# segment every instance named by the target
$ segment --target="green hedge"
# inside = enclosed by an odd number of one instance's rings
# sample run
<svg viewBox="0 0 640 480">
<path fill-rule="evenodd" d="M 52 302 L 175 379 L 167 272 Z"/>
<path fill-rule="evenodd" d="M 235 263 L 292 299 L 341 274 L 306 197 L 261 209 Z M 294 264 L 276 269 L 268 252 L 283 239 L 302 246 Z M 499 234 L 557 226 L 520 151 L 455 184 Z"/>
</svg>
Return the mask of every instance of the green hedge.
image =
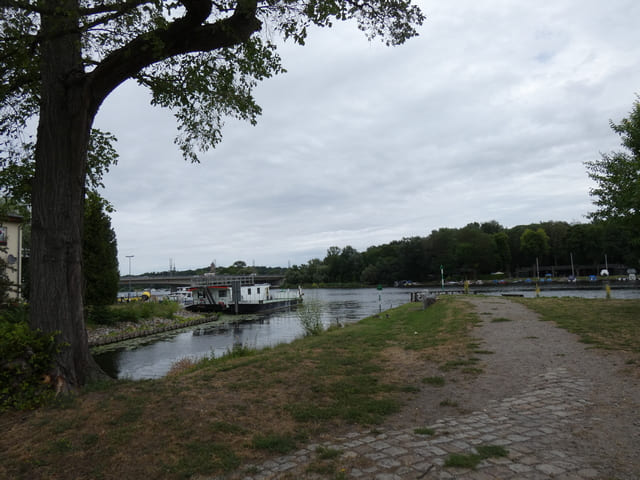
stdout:
<svg viewBox="0 0 640 480">
<path fill-rule="evenodd" d="M 54 391 L 51 382 L 45 382 L 46 375 L 50 373 L 55 356 L 62 347 L 56 343 L 55 334 L 45 334 L 38 330 L 32 330 L 24 319 L 26 313 L 22 309 L 10 310 L 6 309 L 0 312 L 0 411 L 11 409 L 27 409 L 34 408 L 46 402 L 54 396 Z"/>
</svg>

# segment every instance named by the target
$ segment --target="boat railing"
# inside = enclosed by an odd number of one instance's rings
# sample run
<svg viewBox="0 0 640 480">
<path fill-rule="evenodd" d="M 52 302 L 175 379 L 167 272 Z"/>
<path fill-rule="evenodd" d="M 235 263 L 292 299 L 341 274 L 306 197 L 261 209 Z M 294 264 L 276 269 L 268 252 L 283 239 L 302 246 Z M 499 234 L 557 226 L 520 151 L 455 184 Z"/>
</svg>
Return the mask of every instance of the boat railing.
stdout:
<svg viewBox="0 0 640 480">
<path fill-rule="evenodd" d="M 250 286 L 255 284 L 255 275 L 210 275 L 205 274 L 205 275 L 196 276 L 191 278 L 191 283 L 192 287 L 224 286 L 232 286 L 235 282 L 239 282 L 239 285 L 244 286 Z"/>
<path fill-rule="evenodd" d="M 285 289 L 273 288 L 269 290 L 268 296 L 268 300 L 284 300 L 297 298 L 300 296 L 298 290 L 289 289 Z"/>
</svg>

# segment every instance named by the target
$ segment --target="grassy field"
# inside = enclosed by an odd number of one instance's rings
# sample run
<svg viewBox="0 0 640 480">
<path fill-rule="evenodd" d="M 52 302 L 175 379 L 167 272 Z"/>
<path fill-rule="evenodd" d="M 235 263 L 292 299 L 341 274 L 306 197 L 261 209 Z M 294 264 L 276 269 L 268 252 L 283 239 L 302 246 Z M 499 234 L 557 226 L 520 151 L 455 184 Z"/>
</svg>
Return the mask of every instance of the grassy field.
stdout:
<svg viewBox="0 0 640 480">
<path fill-rule="evenodd" d="M 518 299 L 521 303 L 540 314 L 543 320 L 554 321 L 559 326 L 579 336 L 581 342 L 590 344 L 598 348 L 640 353 L 640 300 L 591 299 L 573 298 L 533 298 L 531 299 Z"/>
<path fill-rule="evenodd" d="M 373 426 L 398 409 L 427 383 L 436 383 L 436 377 L 414 375 L 426 363 L 443 371 L 453 368 L 465 369 L 473 359 L 475 345 L 468 334 L 478 320 L 462 297 L 440 298 L 436 304 L 423 311 L 420 304 L 409 304 L 348 326 L 261 351 L 239 348 L 220 359 L 207 359 L 194 366 L 186 361 L 168 377 L 158 380 L 105 382 L 92 385 L 75 397 L 62 399 L 56 405 L 30 412 L 11 412 L 0 415 L 0 478 L 49 479 L 120 479 L 137 478 L 186 479 L 198 474 L 213 475 L 240 469 L 247 463 L 294 450 L 304 442 L 335 433 L 353 424 Z M 637 314 L 640 301 L 604 301 L 548 299 L 525 299 L 525 304 L 569 329 L 573 329 L 596 346 L 640 352 L 640 340 Z M 470 369 L 469 375 L 478 374 L 477 369 Z"/>
</svg>

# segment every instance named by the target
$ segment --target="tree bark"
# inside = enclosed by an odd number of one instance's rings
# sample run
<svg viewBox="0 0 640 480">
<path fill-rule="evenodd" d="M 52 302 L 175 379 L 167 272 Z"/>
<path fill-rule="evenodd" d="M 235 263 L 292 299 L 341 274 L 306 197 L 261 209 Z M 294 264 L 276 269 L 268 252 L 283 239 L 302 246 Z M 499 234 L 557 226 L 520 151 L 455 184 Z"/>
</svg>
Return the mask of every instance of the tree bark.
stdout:
<svg viewBox="0 0 640 480">
<path fill-rule="evenodd" d="M 83 211 L 87 148 L 92 121 L 83 74 L 80 38 L 73 12 L 77 12 L 78 4 L 75 0 L 53 1 L 65 15 L 43 15 L 41 33 L 41 100 L 36 149 L 36 169 L 33 188 L 32 209 L 32 239 L 30 316 L 32 327 L 48 332 L 59 332 L 58 340 L 66 345 L 56 361 L 54 374 L 58 376 L 58 384 L 67 389 L 82 385 L 86 382 L 94 364 L 90 353 L 84 324 L 82 258 Z"/>
</svg>

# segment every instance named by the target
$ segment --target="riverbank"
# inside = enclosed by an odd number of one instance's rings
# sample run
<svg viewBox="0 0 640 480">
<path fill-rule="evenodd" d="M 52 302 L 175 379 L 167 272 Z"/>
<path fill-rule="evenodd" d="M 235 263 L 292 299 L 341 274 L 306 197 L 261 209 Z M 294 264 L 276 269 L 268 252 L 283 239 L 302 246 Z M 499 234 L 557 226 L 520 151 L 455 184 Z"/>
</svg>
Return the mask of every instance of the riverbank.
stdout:
<svg viewBox="0 0 640 480">
<path fill-rule="evenodd" d="M 94 357 L 100 366 L 112 376 L 137 380 L 162 377 L 170 371 L 173 364 L 187 358 L 192 360 L 214 356 L 218 357 L 241 346 L 256 349 L 267 348 L 292 341 L 303 336 L 304 332 L 300 320 L 299 307 L 266 314 L 240 315 L 223 315 L 214 323 L 132 340 L 93 349 Z M 380 291 L 371 288 L 367 289 L 315 289 L 306 292 L 302 310 L 318 307 L 321 321 L 325 326 L 352 323 L 379 312 L 408 302 L 411 298 L 408 291 L 395 288 Z"/>
<path fill-rule="evenodd" d="M 170 318 L 164 318 L 156 317 L 149 319 L 143 319 L 136 322 L 119 322 L 113 325 L 97 325 L 87 326 L 87 331 L 89 346 L 94 347 L 115 343 L 126 340 L 142 337 L 206 323 L 217 320 L 218 316 L 195 314 L 182 309 L 179 313 Z"/>
</svg>

